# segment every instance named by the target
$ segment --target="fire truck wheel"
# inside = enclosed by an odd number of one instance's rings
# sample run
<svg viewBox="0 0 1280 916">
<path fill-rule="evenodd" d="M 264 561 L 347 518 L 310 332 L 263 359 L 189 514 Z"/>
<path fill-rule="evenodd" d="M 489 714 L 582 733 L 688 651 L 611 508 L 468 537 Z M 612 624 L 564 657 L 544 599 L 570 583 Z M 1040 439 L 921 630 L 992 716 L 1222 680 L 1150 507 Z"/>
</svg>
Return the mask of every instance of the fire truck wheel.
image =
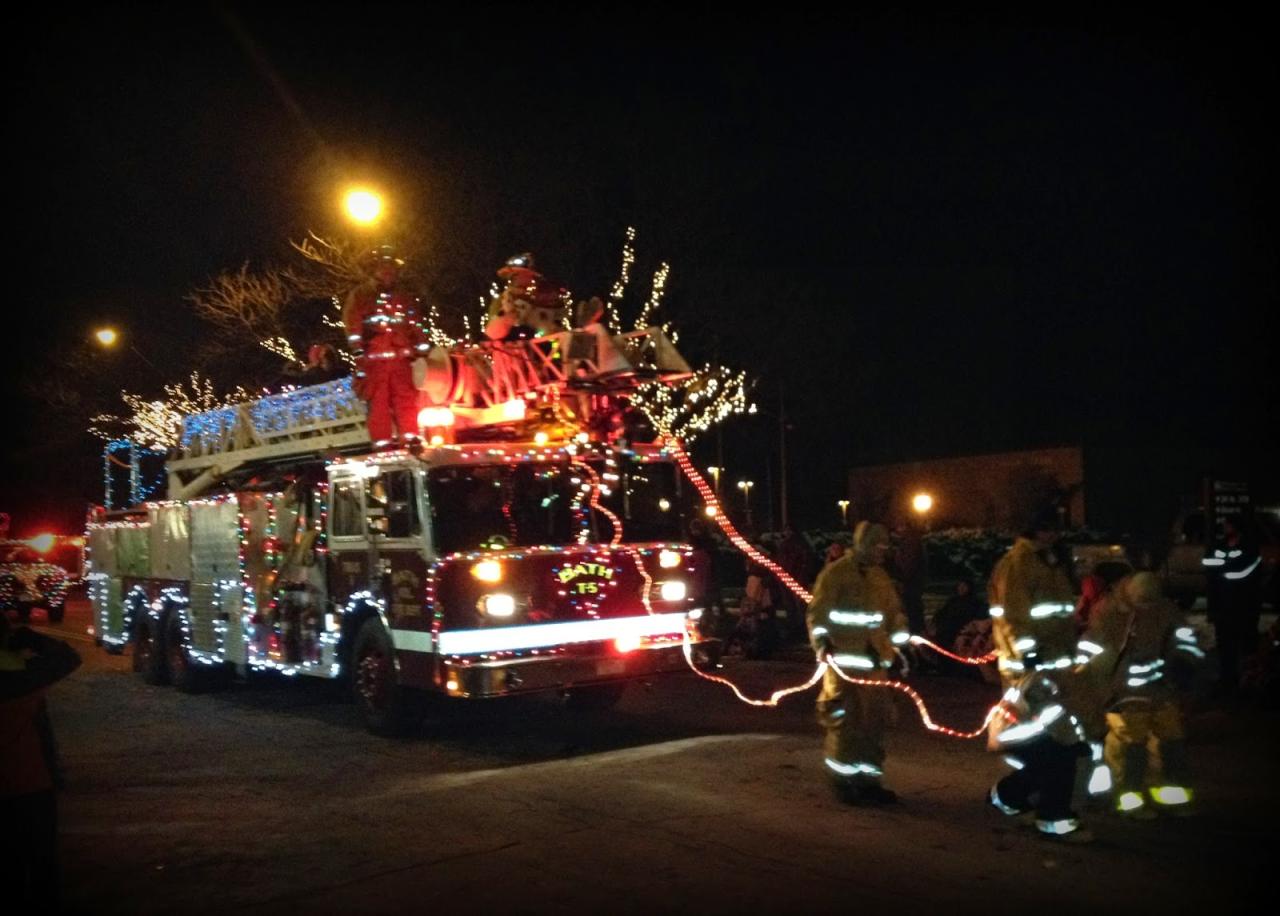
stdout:
<svg viewBox="0 0 1280 916">
<path fill-rule="evenodd" d="M 168 682 L 168 673 L 165 662 L 161 633 L 155 621 L 147 617 L 137 623 L 133 643 L 132 666 L 134 672 L 141 674 L 146 683 L 157 686 Z"/>
<path fill-rule="evenodd" d="M 46 607 L 48 619 L 50 623 L 59 623 L 63 621 L 65 616 L 65 603 L 59 603 L 57 604 L 51 604 Z"/>
<path fill-rule="evenodd" d="M 355 698 L 367 727 L 372 733 L 387 736 L 403 734 L 411 723 L 411 694 L 397 683 L 394 665 L 392 642 L 378 617 L 370 617 L 361 625 L 355 640 L 352 653 L 352 685 Z"/>
<path fill-rule="evenodd" d="M 578 711 L 598 711 L 611 709 L 620 701 L 626 689 L 627 682 L 617 682 L 584 686 L 570 689 L 565 698 L 565 704 L 567 708 Z"/>
<path fill-rule="evenodd" d="M 171 682 L 181 691 L 189 693 L 197 692 L 205 687 L 205 681 L 202 671 L 194 664 L 184 643 L 181 621 L 177 614 L 170 613 L 167 618 L 164 643 L 164 656 Z"/>
<path fill-rule="evenodd" d="M 19 621 L 24 624 L 29 622 L 32 608 L 31 604 L 27 602 L 19 602 L 15 608 Z"/>
</svg>

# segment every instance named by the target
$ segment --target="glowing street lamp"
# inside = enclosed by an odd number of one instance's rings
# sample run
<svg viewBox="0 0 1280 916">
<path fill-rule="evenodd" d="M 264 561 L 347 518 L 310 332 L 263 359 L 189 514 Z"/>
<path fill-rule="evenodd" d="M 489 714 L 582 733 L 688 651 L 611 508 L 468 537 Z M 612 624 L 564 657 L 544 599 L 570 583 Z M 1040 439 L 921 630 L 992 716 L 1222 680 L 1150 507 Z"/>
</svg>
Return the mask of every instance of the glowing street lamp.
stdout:
<svg viewBox="0 0 1280 916">
<path fill-rule="evenodd" d="M 109 326 L 104 326 L 93 332 L 92 338 L 99 346 L 105 349 L 112 349 L 122 341 L 122 335 L 116 329 Z M 154 371 L 159 371 L 155 365 L 133 345 L 127 344 L 130 351 Z"/>
<path fill-rule="evenodd" d="M 366 188 L 353 188 L 347 192 L 344 198 L 344 208 L 348 218 L 358 225 L 364 227 L 371 227 L 377 223 L 383 215 L 384 205 L 382 197 L 377 193 Z"/>
<path fill-rule="evenodd" d="M 841 512 L 842 520 L 842 525 L 846 527 L 848 523 L 847 518 L 847 512 L 850 502 L 848 499 L 842 499 L 837 501 L 837 504 Z"/>
<path fill-rule="evenodd" d="M 713 476 L 713 489 L 718 497 L 720 494 L 720 474 L 722 470 L 720 467 L 710 466 L 707 471 Z"/>
<path fill-rule="evenodd" d="M 926 530 L 928 530 L 929 524 L 929 515 L 934 503 L 933 497 L 929 493 L 921 491 L 915 494 L 912 499 L 912 508 L 921 519 Z"/>
<path fill-rule="evenodd" d="M 737 486 L 744 494 L 744 502 L 746 513 L 747 526 L 751 526 L 752 520 L 750 498 L 750 490 L 755 485 L 753 481 L 744 479 L 738 481 Z"/>
</svg>

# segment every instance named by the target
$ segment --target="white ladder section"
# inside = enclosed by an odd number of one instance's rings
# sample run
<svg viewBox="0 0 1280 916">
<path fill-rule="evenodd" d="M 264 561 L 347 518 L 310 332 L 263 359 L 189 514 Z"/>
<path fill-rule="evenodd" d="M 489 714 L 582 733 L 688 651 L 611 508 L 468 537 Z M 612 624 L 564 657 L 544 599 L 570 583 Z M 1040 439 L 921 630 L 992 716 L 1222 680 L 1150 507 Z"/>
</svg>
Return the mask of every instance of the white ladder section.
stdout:
<svg viewBox="0 0 1280 916">
<path fill-rule="evenodd" d="M 248 462 L 369 445 L 365 403 L 353 393 L 350 377 L 184 417 L 180 443 L 166 462 L 170 499 L 192 498 L 227 474 Z"/>
</svg>

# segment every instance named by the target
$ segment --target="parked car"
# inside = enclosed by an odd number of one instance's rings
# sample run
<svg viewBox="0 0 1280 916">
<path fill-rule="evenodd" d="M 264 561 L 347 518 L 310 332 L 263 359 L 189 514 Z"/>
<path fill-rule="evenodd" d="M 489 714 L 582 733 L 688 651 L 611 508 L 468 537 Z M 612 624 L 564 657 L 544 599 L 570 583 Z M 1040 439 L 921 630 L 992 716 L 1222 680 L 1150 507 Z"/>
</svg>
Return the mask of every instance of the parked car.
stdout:
<svg viewBox="0 0 1280 916">
<path fill-rule="evenodd" d="M 1182 513 L 1175 519 L 1170 546 L 1161 570 L 1166 593 L 1184 608 L 1191 608 L 1197 600 L 1207 596 L 1207 579 L 1202 562 L 1207 545 L 1212 543 L 1214 533 L 1207 530 L 1205 512 L 1198 509 Z M 1274 609 L 1278 604 L 1280 581 L 1276 574 L 1277 564 L 1280 560 L 1280 507 L 1257 508 L 1253 515 L 1262 563 L 1257 573 L 1260 577 L 1263 601 Z"/>
<path fill-rule="evenodd" d="M 21 620 L 27 621 L 33 608 L 44 608 L 51 623 L 63 620 L 67 593 L 72 583 L 72 577 L 62 568 L 46 561 L 40 553 L 24 542 L 8 542 L 0 544 L 0 610 L 16 610 Z"/>
</svg>

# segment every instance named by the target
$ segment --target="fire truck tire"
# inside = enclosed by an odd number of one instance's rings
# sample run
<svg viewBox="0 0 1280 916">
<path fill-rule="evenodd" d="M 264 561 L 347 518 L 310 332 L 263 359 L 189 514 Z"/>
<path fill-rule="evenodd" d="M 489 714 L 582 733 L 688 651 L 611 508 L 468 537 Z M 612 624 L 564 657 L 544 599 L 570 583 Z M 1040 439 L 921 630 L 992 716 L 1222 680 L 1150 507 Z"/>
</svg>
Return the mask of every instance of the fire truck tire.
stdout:
<svg viewBox="0 0 1280 916">
<path fill-rule="evenodd" d="M 49 604 L 46 608 L 49 623 L 59 623 L 63 621 L 65 616 L 65 603 Z"/>
<path fill-rule="evenodd" d="M 627 682 L 619 682 L 589 685 L 570 689 L 565 697 L 565 704 L 567 708 L 577 711 L 601 711 L 611 709 L 620 701 L 627 687 Z"/>
<path fill-rule="evenodd" d="M 31 604 L 27 602 L 20 602 L 15 606 L 16 613 L 20 622 L 25 623 L 29 622 L 31 614 L 32 608 Z"/>
<path fill-rule="evenodd" d="M 172 684 L 182 692 L 191 693 L 198 692 L 204 689 L 207 683 L 205 674 L 192 659 L 184 643 L 180 616 L 171 612 L 167 617 L 164 644 L 164 659 Z"/>
<path fill-rule="evenodd" d="M 403 734 L 413 722 L 413 693 L 397 683 L 392 642 L 378 617 L 370 617 L 360 626 L 352 649 L 352 686 L 354 697 L 369 731 L 377 735 L 392 736 Z"/>
<path fill-rule="evenodd" d="M 169 678 L 165 662 L 163 631 L 148 615 L 138 622 L 135 628 L 133 641 L 132 666 L 134 672 L 140 674 L 145 682 L 154 686 L 166 684 Z"/>
</svg>

